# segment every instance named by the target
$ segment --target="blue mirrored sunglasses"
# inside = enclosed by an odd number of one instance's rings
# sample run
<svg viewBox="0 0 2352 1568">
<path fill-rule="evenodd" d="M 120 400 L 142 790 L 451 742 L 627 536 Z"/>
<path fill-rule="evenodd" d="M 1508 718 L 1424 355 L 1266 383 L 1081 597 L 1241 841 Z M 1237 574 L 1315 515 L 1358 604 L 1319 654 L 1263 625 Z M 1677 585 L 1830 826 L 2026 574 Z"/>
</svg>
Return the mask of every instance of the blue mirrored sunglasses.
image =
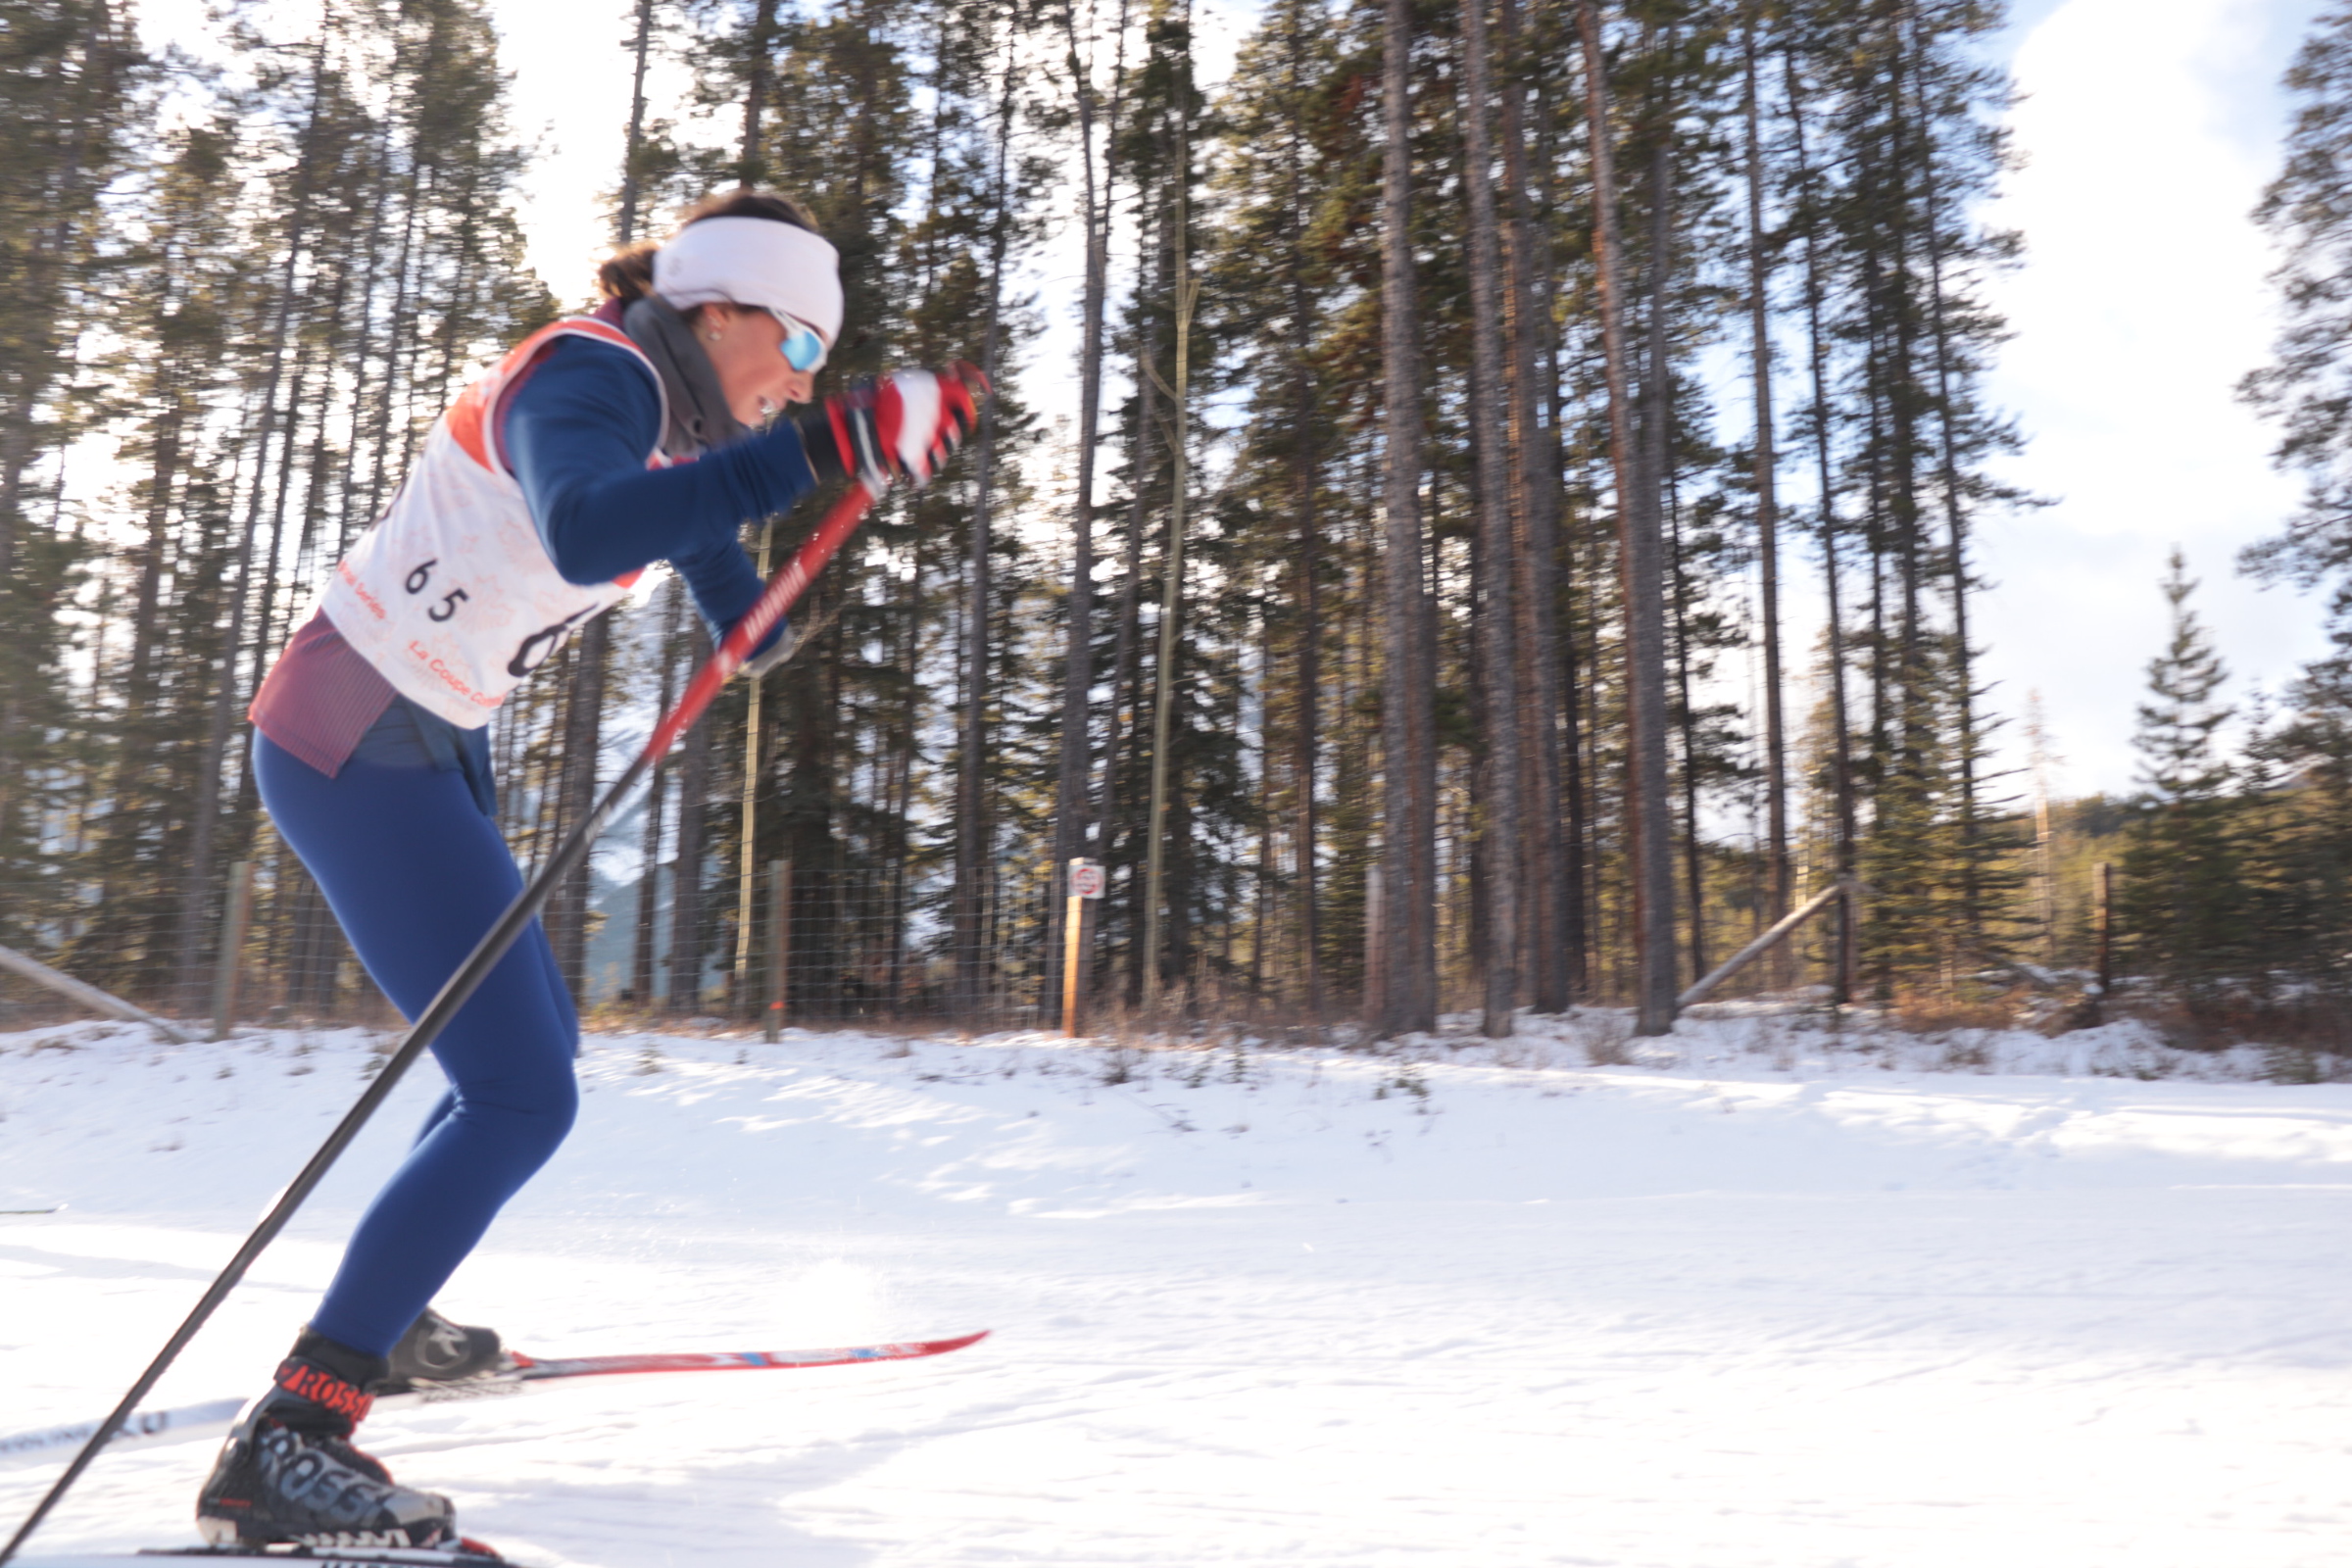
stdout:
<svg viewBox="0 0 2352 1568">
<path fill-rule="evenodd" d="M 785 334 L 779 345 L 779 351 L 792 368 L 801 371 L 813 371 L 824 364 L 827 352 L 824 340 L 815 330 L 779 311 L 769 311 L 784 326 Z"/>
</svg>

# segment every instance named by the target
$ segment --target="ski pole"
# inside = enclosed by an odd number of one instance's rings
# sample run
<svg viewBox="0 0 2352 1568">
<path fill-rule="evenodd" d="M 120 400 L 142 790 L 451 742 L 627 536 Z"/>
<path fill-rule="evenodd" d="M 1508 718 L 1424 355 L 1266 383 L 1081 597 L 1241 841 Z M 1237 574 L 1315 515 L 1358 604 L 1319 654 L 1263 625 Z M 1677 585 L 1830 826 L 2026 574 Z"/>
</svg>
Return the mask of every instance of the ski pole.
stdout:
<svg viewBox="0 0 2352 1568">
<path fill-rule="evenodd" d="M 832 509 L 692 678 L 679 702 L 659 723 L 635 760 L 493 925 L 415 1023 L 368 1089 L 261 1220 L 154 1359 L 1 1549 L 0 1568 L 9 1561 L 129 1416 L 295 1213 L 412 1065 L 466 1002 L 534 918 L 560 882 L 581 863 L 606 824 L 684 731 L 692 725 L 767 631 L 783 616 L 863 518 L 879 493 L 860 479 Z"/>
</svg>

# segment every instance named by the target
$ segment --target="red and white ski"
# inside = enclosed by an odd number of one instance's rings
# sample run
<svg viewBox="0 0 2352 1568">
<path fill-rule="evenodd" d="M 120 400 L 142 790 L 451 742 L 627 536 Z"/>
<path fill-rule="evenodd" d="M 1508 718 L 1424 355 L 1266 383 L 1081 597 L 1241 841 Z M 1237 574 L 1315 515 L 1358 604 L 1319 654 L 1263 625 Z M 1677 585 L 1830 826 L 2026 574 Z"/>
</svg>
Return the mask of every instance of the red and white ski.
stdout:
<svg viewBox="0 0 2352 1568">
<path fill-rule="evenodd" d="M 985 1330 L 955 1338 L 810 1350 L 631 1354 L 566 1358 L 536 1358 L 515 1352 L 499 1371 L 449 1383 L 424 1383 L 406 1393 L 379 1396 L 377 1405 L 410 1397 L 429 1403 L 496 1395 L 507 1389 L 550 1381 L 615 1375 L 808 1368 L 922 1358 L 963 1348 L 988 1336 Z"/>
<path fill-rule="evenodd" d="M 694 1372 L 801 1369 L 925 1358 L 963 1348 L 988 1336 L 986 1330 L 954 1338 L 789 1351 L 687 1352 L 547 1358 L 511 1353 L 499 1370 L 449 1383 L 426 1383 L 376 1397 L 376 1410 L 395 1409 L 408 1405 L 513 1396 L 539 1385 L 595 1377 Z M 136 1412 L 108 1446 L 143 1446 L 220 1434 L 231 1426 L 245 1401 L 226 1399 L 172 1409 Z M 89 1438 L 97 1424 L 87 1422 L 0 1437 L 0 1465 L 32 1462 L 73 1451 Z"/>
</svg>

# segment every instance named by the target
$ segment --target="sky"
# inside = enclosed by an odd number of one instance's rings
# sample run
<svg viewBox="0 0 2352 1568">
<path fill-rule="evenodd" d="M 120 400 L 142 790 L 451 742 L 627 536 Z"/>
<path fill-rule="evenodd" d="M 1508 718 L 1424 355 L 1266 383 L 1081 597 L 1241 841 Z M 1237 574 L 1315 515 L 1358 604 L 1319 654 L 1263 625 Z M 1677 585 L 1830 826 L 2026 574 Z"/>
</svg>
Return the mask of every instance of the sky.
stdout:
<svg viewBox="0 0 2352 1568">
<path fill-rule="evenodd" d="M 2028 695 L 2041 696 L 2061 795 L 2132 789 L 2133 710 L 2167 625 L 2157 582 L 2176 545 L 2202 585 L 2193 599 L 2233 674 L 2225 695 L 2242 702 L 2256 682 L 2274 692 L 2324 646 L 2317 604 L 2285 589 L 2261 589 L 2235 571 L 2239 550 L 2276 530 L 2298 503 L 2300 484 L 2269 466 L 2274 433 L 2232 395 L 2239 378 L 2266 362 L 2277 321 L 2266 277 L 2276 257 L 2248 215 L 2278 166 L 2287 106 L 2278 84 L 2318 0 L 2069 0 L 2023 9 L 2009 33 L 2021 101 L 2010 120 L 2025 166 L 2008 176 L 1986 219 L 2024 231 L 2025 264 L 1989 291 L 2012 330 L 1985 390 L 2027 434 L 2025 451 L 2001 465 L 2002 476 L 2052 504 L 1983 523 L 1978 569 L 1991 584 L 1976 607 L 1992 708 L 2012 717 L 2007 755 L 2021 763 Z"/>
<path fill-rule="evenodd" d="M 2285 589 L 2261 589 L 2235 572 L 2238 551 L 2275 530 L 2295 506 L 2298 485 L 2269 467 L 2270 430 L 2232 396 L 2238 379 L 2266 361 L 2276 322 L 2266 277 L 2274 257 L 2247 216 L 2277 167 L 2286 109 L 2278 81 L 2320 0 L 2020 0 L 1994 49 L 2012 67 L 2022 98 L 2010 119 L 2021 160 L 1984 216 L 2025 234 L 2025 264 L 1989 289 L 2012 331 L 1985 390 L 2028 438 L 2000 475 L 2049 505 L 1979 520 L 1977 569 L 1987 585 L 1973 609 L 1990 709 L 2010 720 L 1996 742 L 2003 764 L 2023 768 L 2028 698 L 2039 695 L 2061 795 L 2132 789 L 2133 709 L 2167 628 L 2157 581 L 2175 545 L 2202 584 L 2195 601 L 2233 673 L 2227 695 L 2241 702 L 2256 684 L 2275 692 L 2324 646 L 2316 604 Z M 602 193 L 612 185 L 628 116 L 630 5 L 616 0 L 586 8 L 540 0 L 493 0 L 514 85 L 514 128 L 537 149 L 522 186 L 530 261 L 563 300 L 582 299 L 608 237 Z M 1074 405 L 1075 288 L 1076 251 L 1066 232 L 1032 270 L 1049 317 L 1024 388 L 1047 413 Z M 1197 0 L 1203 80 L 1221 80 L 1254 9 L 1236 0 Z M 202 38 L 202 0 L 144 0 L 149 37 Z M 667 65 L 652 83 L 657 106 L 675 99 L 684 74 Z M 1801 625 L 1789 633 L 1792 659 L 1812 638 Z"/>
</svg>

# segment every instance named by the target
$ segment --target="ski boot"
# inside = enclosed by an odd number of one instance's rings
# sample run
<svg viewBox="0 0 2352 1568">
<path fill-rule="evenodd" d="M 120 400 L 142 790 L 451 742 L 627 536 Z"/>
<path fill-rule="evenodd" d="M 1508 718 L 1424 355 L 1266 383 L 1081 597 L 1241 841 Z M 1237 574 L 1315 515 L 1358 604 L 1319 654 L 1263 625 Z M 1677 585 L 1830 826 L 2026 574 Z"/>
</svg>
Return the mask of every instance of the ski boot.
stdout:
<svg viewBox="0 0 2352 1568">
<path fill-rule="evenodd" d="M 390 1351 L 387 1381 L 375 1393 L 405 1392 L 416 1386 L 460 1381 L 501 1369 L 506 1363 L 500 1337 L 493 1329 L 455 1324 L 428 1306 Z"/>
<path fill-rule="evenodd" d="M 381 1463 L 353 1446 L 349 1439 L 372 1402 L 370 1390 L 386 1373 L 386 1359 L 361 1353 L 306 1328 L 274 1374 L 272 1388 L 248 1408 L 231 1433 L 200 1495 L 197 1512 L 200 1533 L 208 1544 L 249 1547 L 284 1544 L 318 1546 L 426 1547 L 457 1544 L 453 1506 L 448 1498 L 396 1485 Z"/>
</svg>

